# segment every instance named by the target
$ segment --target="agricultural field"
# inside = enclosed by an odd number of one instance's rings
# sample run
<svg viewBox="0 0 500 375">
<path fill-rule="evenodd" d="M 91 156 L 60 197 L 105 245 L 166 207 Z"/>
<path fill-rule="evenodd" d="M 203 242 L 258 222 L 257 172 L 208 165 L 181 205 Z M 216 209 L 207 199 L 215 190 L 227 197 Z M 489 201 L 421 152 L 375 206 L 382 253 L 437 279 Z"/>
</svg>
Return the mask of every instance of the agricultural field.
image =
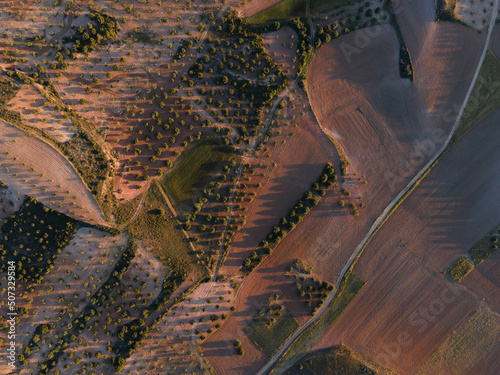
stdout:
<svg viewBox="0 0 500 375">
<path fill-rule="evenodd" d="M 212 375 L 345 374 L 497 374 L 500 343 L 499 236 L 500 150 L 498 146 L 500 113 L 500 0 L 82 0 L 0 1 L 0 374 L 208 374 Z"/>
<path fill-rule="evenodd" d="M 244 0 L 244 1 L 237 3 L 238 9 L 240 16 L 245 17 L 249 17 L 266 9 L 273 6 L 282 1 L 283 0 L 269 0 L 265 1 L 261 0 Z"/>
<path fill-rule="evenodd" d="M 347 347 L 342 345 L 333 347 L 320 351 L 314 352 L 296 363 L 285 372 L 286 375 L 291 375 L 298 372 L 306 374 L 319 374 L 328 372 L 335 375 L 346 374 L 368 374 L 372 375 L 381 374 L 393 374 L 393 372 L 371 363 Z"/>
<path fill-rule="evenodd" d="M 495 125 L 500 113 L 498 109 L 454 145 L 386 223 L 369 244 L 354 269 L 367 283 L 355 301 L 346 311 L 352 308 L 358 317 L 355 321 L 349 320 L 349 314 L 345 314 L 330 329 L 315 348 L 325 348 L 341 341 L 362 355 L 375 360 L 399 373 L 414 373 L 449 334 L 479 308 L 479 303 L 486 303 L 497 315 L 498 307 L 498 272 L 492 269 L 498 265 L 498 252 L 494 254 L 472 270 L 458 284 L 445 272 L 480 239 L 485 235 L 484 228 L 492 228 L 496 225 L 497 213 L 500 203 L 493 191 L 498 188 L 498 181 L 489 181 L 489 172 L 496 174 L 499 167 L 498 163 L 492 164 L 490 157 L 496 148 L 494 138 L 499 132 Z M 479 144 L 483 154 L 476 151 Z M 359 336 L 353 332 L 367 332 Z M 471 178 L 463 180 L 464 174 Z"/>
<path fill-rule="evenodd" d="M 464 322 L 448 336 L 444 342 L 432 353 L 417 374 L 424 374 L 452 372 L 457 374 L 478 373 L 486 374 L 493 373 L 490 365 L 493 358 L 495 344 L 499 342 L 500 327 L 500 323 L 498 315 L 485 306 L 481 306 L 468 320 Z M 486 361 L 490 363 L 483 363 Z"/>
</svg>

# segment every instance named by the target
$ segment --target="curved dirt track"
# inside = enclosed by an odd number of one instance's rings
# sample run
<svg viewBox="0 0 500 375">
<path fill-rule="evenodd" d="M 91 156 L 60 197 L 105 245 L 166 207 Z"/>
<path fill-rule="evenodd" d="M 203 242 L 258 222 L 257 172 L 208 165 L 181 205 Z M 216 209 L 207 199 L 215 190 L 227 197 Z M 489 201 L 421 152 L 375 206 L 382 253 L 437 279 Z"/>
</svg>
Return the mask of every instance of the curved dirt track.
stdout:
<svg viewBox="0 0 500 375">
<path fill-rule="evenodd" d="M 500 150 L 498 146 L 500 108 L 454 145 L 389 219 L 369 244 L 355 267 L 354 272 L 368 282 L 359 295 L 313 349 L 325 348 L 340 341 L 369 358 L 380 361 L 402 374 L 412 374 L 449 333 L 472 313 L 480 303 L 487 303 L 492 310 L 500 312 L 500 294 L 499 253 L 487 259 L 457 285 L 442 273 L 499 221 L 500 203 Z M 391 354 L 385 348 L 391 347 L 405 331 L 411 339 L 411 344 L 399 346 L 398 351 Z M 430 318 L 424 319 L 426 310 Z M 496 368 L 490 368 L 493 374 Z"/>
<path fill-rule="evenodd" d="M 323 306 L 319 309 L 318 313 L 305 324 L 290 338 L 287 341 L 271 360 L 259 371 L 259 375 L 266 373 L 272 366 L 287 350 L 300 334 L 309 326 L 319 319 L 335 296 L 343 277 L 363 249 L 369 241 L 372 235 L 379 229 L 403 196 L 414 187 L 417 182 L 428 170 L 448 145 L 455 130 L 459 123 L 477 78 L 488 49 L 495 22 L 495 17 L 492 17 L 489 27 L 488 34 L 482 48 L 482 52 L 472 78 L 468 87 L 467 93 L 449 134 L 437 153 L 413 178 L 399 193 L 391 202 L 377 219 L 367 234 L 358 246 L 345 265 L 338 278 L 335 290 L 328 298 Z M 498 1 L 495 1 L 493 14 L 496 14 L 498 10 Z M 436 82 L 433 79 L 425 83 L 427 85 L 432 82 Z M 432 73 L 436 74 L 439 69 L 435 69 Z M 431 120 L 433 116 L 431 113 Z"/>
<path fill-rule="evenodd" d="M 46 143 L 36 138 L 27 136 L 25 133 L 1 120 L 0 121 L 0 160 L 2 167 L 1 180 L 7 184 L 11 189 L 19 191 L 20 200 L 25 195 L 31 195 L 47 206 L 80 220 L 94 224 L 106 224 L 99 207 L 92 195 L 73 167 L 65 157 Z M 34 168 L 33 173 L 29 168 Z M 78 208 L 79 204 L 84 208 Z"/>
</svg>

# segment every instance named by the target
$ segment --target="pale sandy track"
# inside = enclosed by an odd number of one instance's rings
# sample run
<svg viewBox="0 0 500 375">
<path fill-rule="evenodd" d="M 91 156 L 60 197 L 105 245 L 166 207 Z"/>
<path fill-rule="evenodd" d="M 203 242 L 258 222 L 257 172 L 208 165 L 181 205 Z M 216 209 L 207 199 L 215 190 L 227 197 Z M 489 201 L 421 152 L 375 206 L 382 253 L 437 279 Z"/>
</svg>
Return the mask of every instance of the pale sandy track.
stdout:
<svg viewBox="0 0 500 375">
<path fill-rule="evenodd" d="M 447 147 L 461 119 L 466 106 L 471 94 L 490 44 L 491 37 L 495 23 L 496 17 L 491 17 L 488 34 L 479 63 L 477 67 L 466 97 L 462 105 L 452 129 L 443 145 L 433 158 L 425 165 L 387 207 L 375 222 L 370 230 L 351 256 L 349 260 L 345 265 L 340 274 L 335 288 L 335 292 L 331 294 L 319 310 L 316 315 L 305 324 L 294 334 L 259 372 L 258 375 L 263 375 L 269 371 L 272 367 L 290 347 L 297 338 L 311 325 L 321 317 L 337 294 L 338 289 L 346 273 L 351 267 L 376 231 L 383 225 L 385 221 L 400 201 L 417 183 L 420 179 L 431 167 Z M 498 0 L 496 0 L 494 5 L 493 14 L 497 14 L 498 10 Z"/>
</svg>

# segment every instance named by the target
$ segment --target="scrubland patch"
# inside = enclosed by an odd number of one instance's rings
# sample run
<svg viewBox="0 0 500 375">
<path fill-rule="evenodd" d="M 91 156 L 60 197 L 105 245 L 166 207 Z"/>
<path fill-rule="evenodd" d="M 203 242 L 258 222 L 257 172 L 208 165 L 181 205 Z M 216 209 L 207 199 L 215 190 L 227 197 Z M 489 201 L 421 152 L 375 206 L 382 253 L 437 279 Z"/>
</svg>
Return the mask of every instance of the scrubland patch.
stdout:
<svg viewBox="0 0 500 375">
<path fill-rule="evenodd" d="M 123 235 L 118 237 L 111 237 L 108 233 L 89 228 L 80 228 L 67 247 L 55 257 L 52 269 L 39 283 L 19 285 L 17 290 L 20 322 L 17 326 L 18 331 L 17 342 L 24 345 L 21 352 L 27 363 L 20 363 L 21 373 L 29 373 L 29 368 L 43 361 L 44 357 L 57 343 L 69 326 L 88 304 L 93 294 L 100 288 L 110 275 L 121 251 L 126 244 L 126 239 Z M 6 286 L 6 281 L 1 279 L 2 288 Z M 4 339 L 3 348 L 6 348 L 8 340 Z"/>
<path fill-rule="evenodd" d="M 440 373 L 446 371 L 450 371 L 456 375 L 470 374 L 476 365 L 493 350 L 498 347 L 500 340 L 500 319 L 497 313 L 482 305 L 476 312 L 453 331 L 444 341 L 429 357 L 418 372 L 419 375 Z"/>
<path fill-rule="evenodd" d="M 15 98 L 10 101 L 8 105 L 8 110 L 16 111 L 21 114 L 21 120 L 28 125 L 45 130 L 51 136 L 58 141 L 63 143 L 71 139 L 77 131 L 77 127 L 73 125 L 70 117 L 62 111 L 61 107 L 48 102 L 44 96 L 40 92 L 35 85 L 22 85 Z"/>
</svg>

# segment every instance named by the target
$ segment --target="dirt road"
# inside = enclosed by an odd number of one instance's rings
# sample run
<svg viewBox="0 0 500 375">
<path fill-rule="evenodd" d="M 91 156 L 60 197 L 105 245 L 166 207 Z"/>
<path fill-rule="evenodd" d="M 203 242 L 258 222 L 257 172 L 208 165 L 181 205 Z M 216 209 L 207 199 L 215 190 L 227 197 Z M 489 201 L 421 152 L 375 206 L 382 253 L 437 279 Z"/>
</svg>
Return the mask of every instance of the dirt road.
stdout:
<svg viewBox="0 0 500 375">
<path fill-rule="evenodd" d="M 337 294 L 340 284 L 343 280 L 347 271 L 351 268 L 372 237 L 384 223 L 389 216 L 397 207 L 403 197 L 413 189 L 438 159 L 447 147 L 461 119 L 470 96 L 489 47 L 492 33 L 495 23 L 496 17 L 491 17 L 488 34 L 480 60 L 465 99 L 452 129 L 442 147 L 436 154 L 415 176 L 408 184 L 394 199 L 377 219 L 368 233 L 355 250 L 342 270 L 335 287 L 335 291 L 328 298 L 323 305 L 318 311 L 316 315 L 300 328 L 295 334 L 291 336 L 283 346 L 259 372 L 258 375 L 263 375 L 269 371 L 272 367 L 290 347 L 293 343 L 310 325 L 319 320 Z M 498 0 L 496 0 L 494 6 L 492 14 L 497 14 L 498 10 Z"/>
</svg>

